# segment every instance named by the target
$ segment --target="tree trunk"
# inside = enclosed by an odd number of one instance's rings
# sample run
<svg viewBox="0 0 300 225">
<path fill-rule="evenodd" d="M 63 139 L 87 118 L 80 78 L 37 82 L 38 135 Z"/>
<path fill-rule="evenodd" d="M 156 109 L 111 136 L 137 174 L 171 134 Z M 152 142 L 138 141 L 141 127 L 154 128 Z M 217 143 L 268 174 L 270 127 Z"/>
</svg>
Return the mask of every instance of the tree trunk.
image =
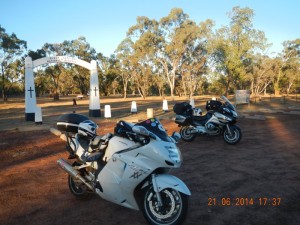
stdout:
<svg viewBox="0 0 300 225">
<path fill-rule="evenodd" d="M 138 88 L 139 93 L 143 99 L 145 99 L 145 95 L 144 95 L 139 87 Z"/>
<path fill-rule="evenodd" d="M 278 73 L 277 79 L 275 83 L 274 84 L 274 90 L 275 96 L 281 95 L 280 94 L 281 87 L 280 89 L 279 84 L 281 76 L 281 69 L 280 70 Z M 282 68 L 284 66 L 280 67 Z"/>
<path fill-rule="evenodd" d="M 125 100 L 127 97 L 127 91 L 128 81 L 125 81 L 125 79 L 123 79 L 123 96 Z"/>
<path fill-rule="evenodd" d="M 274 92 L 275 96 L 281 95 L 280 94 L 279 81 L 276 81 L 274 85 Z"/>
<path fill-rule="evenodd" d="M 124 99 L 128 98 L 127 97 L 127 89 L 128 88 L 124 87 L 123 92 Z"/>
<path fill-rule="evenodd" d="M 181 83 L 182 81 L 182 86 L 185 98 L 187 95 L 187 91 L 186 88 L 187 90 L 186 86 L 186 82 L 184 80 L 184 76 L 182 76 Z"/>
<path fill-rule="evenodd" d="M 56 101 L 60 100 L 59 99 L 59 93 L 57 92 L 55 92 L 53 96 L 53 100 Z"/>
<path fill-rule="evenodd" d="M 225 96 L 228 96 L 228 93 L 230 82 L 229 80 L 226 84 L 225 89 Z"/>
<path fill-rule="evenodd" d="M 5 81 L 4 72 L 2 68 L 2 94 L 1 92 L 3 100 L 3 101 L 7 101 L 6 93 L 5 88 Z"/>
</svg>

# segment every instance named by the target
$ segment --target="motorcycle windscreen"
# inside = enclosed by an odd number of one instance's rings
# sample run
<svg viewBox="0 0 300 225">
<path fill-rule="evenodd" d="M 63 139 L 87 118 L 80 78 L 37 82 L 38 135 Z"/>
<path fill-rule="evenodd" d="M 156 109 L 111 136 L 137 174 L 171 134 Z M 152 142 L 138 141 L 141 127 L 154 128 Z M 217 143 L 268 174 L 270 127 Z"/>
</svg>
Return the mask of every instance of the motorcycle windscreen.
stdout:
<svg viewBox="0 0 300 225">
<path fill-rule="evenodd" d="M 166 131 L 158 119 L 154 118 L 152 118 L 144 121 L 136 124 L 136 125 L 145 127 L 148 130 L 158 136 L 158 137 L 164 141 L 168 142 L 172 142 L 170 138 L 166 132 Z"/>
<path fill-rule="evenodd" d="M 234 106 L 225 96 L 221 96 L 221 99 L 227 103 L 225 103 L 226 107 L 227 107 L 232 110 L 235 111 L 236 111 L 235 107 Z"/>
</svg>

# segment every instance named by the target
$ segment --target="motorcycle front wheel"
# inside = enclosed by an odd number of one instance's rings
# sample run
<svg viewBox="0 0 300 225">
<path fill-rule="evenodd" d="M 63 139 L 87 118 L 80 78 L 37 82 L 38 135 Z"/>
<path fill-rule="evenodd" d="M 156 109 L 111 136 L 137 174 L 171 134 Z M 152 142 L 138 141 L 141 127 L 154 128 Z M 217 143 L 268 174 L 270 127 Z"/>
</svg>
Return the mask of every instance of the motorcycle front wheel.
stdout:
<svg viewBox="0 0 300 225">
<path fill-rule="evenodd" d="M 195 133 L 191 133 L 192 128 L 188 126 L 183 126 L 180 130 L 181 139 L 187 142 L 190 142 L 194 140 L 196 136 L 196 134 Z"/>
<path fill-rule="evenodd" d="M 242 138 L 242 134 L 241 130 L 238 126 L 232 125 L 230 127 L 231 134 L 229 133 L 227 129 L 224 132 L 223 137 L 226 143 L 230 144 L 234 144 L 238 143 L 241 139 Z"/>
<path fill-rule="evenodd" d="M 152 187 L 145 192 L 142 210 L 144 216 L 150 224 L 155 225 L 177 225 L 182 223 L 186 215 L 188 206 L 188 196 L 175 190 L 176 189 L 168 188 L 160 191 L 160 195 L 162 200 L 162 206 L 159 206 L 159 203 L 157 199 L 157 196 Z"/>
</svg>

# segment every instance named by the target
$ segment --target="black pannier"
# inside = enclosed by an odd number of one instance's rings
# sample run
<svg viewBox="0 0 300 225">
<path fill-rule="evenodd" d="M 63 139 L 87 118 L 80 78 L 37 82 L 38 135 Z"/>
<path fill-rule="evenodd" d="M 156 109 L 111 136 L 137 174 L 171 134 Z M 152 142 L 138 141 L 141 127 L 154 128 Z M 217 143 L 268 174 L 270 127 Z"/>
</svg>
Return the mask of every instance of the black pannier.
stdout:
<svg viewBox="0 0 300 225">
<path fill-rule="evenodd" d="M 214 110 L 220 110 L 220 109 L 222 105 L 223 104 L 219 101 L 215 100 L 210 100 L 206 102 L 206 109 L 207 111 Z"/>
<path fill-rule="evenodd" d="M 82 122 L 86 120 L 89 120 L 89 118 L 83 115 L 72 113 L 70 114 L 65 114 L 59 117 L 57 123 L 57 127 L 59 131 L 66 132 L 77 133 L 78 131 L 78 125 Z"/>
<path fill-rule="evenodd" d="M 180 115 L 185 114 L 187 115 L 192 114 L 192 107 L 189 103 L 185 102 L 181 102 L 183 103 L 177 103 L 173 106 L 173 110 L 176 114 Z"/>
</svg>

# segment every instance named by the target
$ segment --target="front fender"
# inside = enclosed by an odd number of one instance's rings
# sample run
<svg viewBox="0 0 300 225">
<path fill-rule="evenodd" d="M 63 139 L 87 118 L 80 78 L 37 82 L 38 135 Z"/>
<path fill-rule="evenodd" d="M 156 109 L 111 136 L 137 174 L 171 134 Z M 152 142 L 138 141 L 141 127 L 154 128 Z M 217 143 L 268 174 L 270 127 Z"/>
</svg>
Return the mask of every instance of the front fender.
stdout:
<svg viewBox="0 0 300 225">
<path fill-rule="evenodd" d="M 190 191 L 183 181 L 182 181 L 178 178 L 172 175 L 168 174 L 160 174 L 155 176 L 155 178 L 158 189 L 160 191 L 167 188 L 172 188 L 187 195 L 191 195 L 191 193 Z"/>
</svg>

